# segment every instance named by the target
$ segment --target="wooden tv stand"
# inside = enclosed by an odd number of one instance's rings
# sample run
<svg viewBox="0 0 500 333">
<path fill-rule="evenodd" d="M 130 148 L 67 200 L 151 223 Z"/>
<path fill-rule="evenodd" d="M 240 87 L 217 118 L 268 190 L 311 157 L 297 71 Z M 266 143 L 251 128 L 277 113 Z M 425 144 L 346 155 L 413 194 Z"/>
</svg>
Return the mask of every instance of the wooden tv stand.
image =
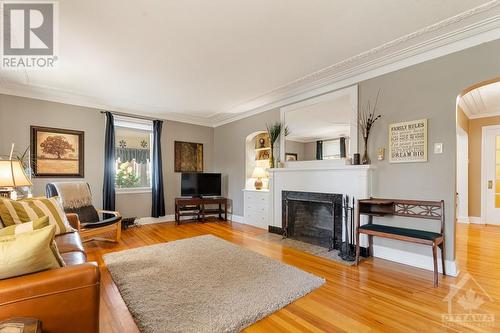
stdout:
<svg viewBox="0 0 500 333">
<path fill-rule="evenodd" d="M 228 199 L 223 197 L 209 198 L 196 198 L 180 197 L 175 199 L 175 218 L 176 224 L 180 224 L 182 216 L 196 216 L 198 220 L 203 221 L 206 219 L 206 216 L 218 216 L 219 218 L 227 221 Z M 206 208 L 207 205 L 218 205 L 218 208 Z"/>
</svg>

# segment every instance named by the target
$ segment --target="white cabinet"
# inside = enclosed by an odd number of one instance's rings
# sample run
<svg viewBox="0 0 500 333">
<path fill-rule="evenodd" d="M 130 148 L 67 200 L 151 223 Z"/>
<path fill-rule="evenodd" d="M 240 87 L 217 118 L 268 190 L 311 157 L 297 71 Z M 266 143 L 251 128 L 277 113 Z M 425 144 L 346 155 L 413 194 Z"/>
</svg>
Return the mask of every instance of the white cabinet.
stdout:
<svg viewBox="0 0 500 333">
<path fill-rule="evenodd" d="M 271 198 L 269 190 L 262 190 L 244 189 L 244 223 L 257 227 L 261 228 L 268 229 L 270 218 L 269 220 L 270 212 Z"/>
</svg>

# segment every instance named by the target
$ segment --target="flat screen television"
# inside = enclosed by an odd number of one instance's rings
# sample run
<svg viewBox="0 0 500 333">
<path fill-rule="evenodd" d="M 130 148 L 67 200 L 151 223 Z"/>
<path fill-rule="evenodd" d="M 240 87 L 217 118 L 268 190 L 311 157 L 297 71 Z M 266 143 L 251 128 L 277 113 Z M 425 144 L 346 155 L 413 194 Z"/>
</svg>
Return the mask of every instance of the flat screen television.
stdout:
<svg viewBox="0 0 500 333">
<path fill-rule="evenodd" d="M 221 173 L 182 173 L 181 180 L 181 195 L 184 196 L 196 197 L 211 196 L 221 196 Z"/>
</svg>

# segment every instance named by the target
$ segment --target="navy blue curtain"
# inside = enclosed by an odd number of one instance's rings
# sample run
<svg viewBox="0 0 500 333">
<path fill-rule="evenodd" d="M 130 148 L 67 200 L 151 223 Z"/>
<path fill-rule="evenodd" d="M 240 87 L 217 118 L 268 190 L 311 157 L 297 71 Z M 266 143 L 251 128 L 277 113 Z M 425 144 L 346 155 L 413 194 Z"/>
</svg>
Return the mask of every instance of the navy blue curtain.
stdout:
<svg viewBox="0 0 500 333">
<path fill-rule="evenodd" d="M 316 160 L 323 160 L 323 141 L 317 141 L 316 144 Z"/>
<path fill-rule="evenodd" d="M 108 210 L 115 211 L 115 141 L 114 120 L 113 116 L 111 112 L 106 112 L 105 150 L 104 163 L 104 173 L 103 196 L 103 209 Z"/>
<path fill-rule="evenodd" d="M 156 217 L 165 216 L 165 205 L 163 185 L 162 160 L 161 153 L 161 136 L 163 121 L 157 120 L 153 120 L 153 136 L 152 171 L 152 217 Z"/>
</svg>

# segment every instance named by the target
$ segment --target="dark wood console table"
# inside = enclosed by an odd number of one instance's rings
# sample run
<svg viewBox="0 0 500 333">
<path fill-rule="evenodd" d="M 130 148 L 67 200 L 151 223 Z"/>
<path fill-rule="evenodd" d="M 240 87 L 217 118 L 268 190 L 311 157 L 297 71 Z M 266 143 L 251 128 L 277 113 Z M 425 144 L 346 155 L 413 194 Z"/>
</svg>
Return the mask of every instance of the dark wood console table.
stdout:
<svg viewBox="0 0 500 333">
<path fill-rule="evenodd" d="M 357 210 L 358 213 L 356 225 L 356 264 L 358 263 L 360 248 L 359 240 L 360 234 L 364 234 L 368 235 L 369 255 L 373 255 L 373 236 L 388 238 L 403 241 L 432 246 L 434 273 L 434 287 L 438 284 L 437 246 L 441 249 L 441 256 L 443 275 L 445 275 L 445 261 L 444 228 L 445 219 L 444 208 L 444 201 L 429 201 L 369 198 L 371 199 L 359 200 Z M 386 216 L 396 216 L 434 220 L 441 222 L 439 232 L 435 232 L 384 225 L 377 224 L 373 224 L 373 216 L 381 217 Z M 368 216 L 368 223 L 364 225 L 360 226 L 360 218 L 362 214 Z"/>
<path fill-rule="evenodd" d="M 175 218 L 176 224 L 179 224 L 182 216 L 196 216 L 198 220 L 204 221 L 206 218 L 206 216 L 217 216 L 221 219 L 227 220 L 228 204 L 228 199 L 223 197 L 209 198 L 191 198 L 181 197 L 175 199 Z M 207 207 L 207 206 L 217 205 L 217 208 Z"/>
</svg>

